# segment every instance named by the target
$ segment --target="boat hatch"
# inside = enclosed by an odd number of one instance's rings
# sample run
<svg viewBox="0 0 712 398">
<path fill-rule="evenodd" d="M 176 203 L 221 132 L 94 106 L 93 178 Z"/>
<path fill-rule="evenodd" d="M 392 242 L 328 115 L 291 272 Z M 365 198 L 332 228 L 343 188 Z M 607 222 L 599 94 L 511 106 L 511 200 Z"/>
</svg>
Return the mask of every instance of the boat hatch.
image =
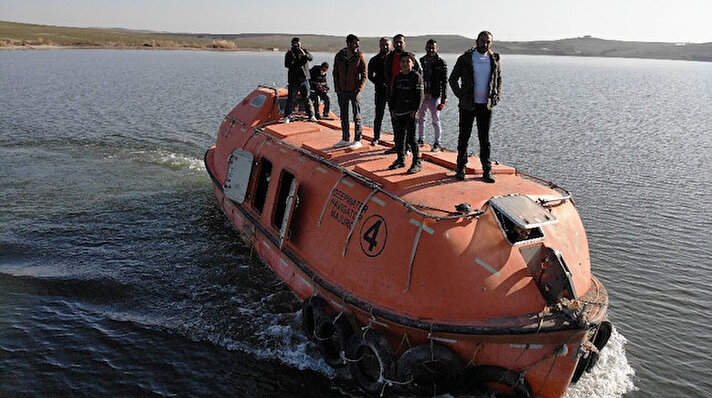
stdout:
<svg viewBox="0 0 712 398">
<path fill-rule="evenodd" d="M 489 200 L 501 228 L 509 242 L 513 244 L 528 242 L 536 239 L 543 238 L 543 232 L 540 227 L 544 225 L 552 224 L 559 221 L 549 211 L 530 198 L 524 195 L 509 195 L 505 196 L 495 197 Z"/>
<path fill-rule="evenodd" d="M 548 305 L 553 305 L 563 298 L 572 300 L 578 297 L 572 278 L 572 274 L 565 262 L 561 254 L 557 251 L 542 244 L 525 247 L 520 248 L 520 252 L 529 269 L 529 270 L 541 293 Z"/>
<path fill-rule="evenodd" d="M 238 203 L 242 203 L 244 201 L 252 169 L 253 156 L 250 152 L 240 149 L 235 149 L 230 156 L 228 162 L 228 169 L 225 181 L 223 185 L 225 196 Z"/>
</svg>

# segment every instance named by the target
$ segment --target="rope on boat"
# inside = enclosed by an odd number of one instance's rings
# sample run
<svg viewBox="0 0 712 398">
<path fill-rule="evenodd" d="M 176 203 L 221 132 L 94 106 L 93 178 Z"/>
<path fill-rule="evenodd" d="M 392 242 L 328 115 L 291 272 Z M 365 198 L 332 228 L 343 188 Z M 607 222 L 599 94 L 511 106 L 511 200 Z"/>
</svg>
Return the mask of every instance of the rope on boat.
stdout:
<svg viewBox="0 0 712 398">
<path fill-rule="evenodd" d="M 347 176 L 347 175 L 344 174 L 337 180 L 329 192 L 329 193 L 324 202 L 324 205 L 322 211 L 320 215 L 319 220 L 317 225 L 320 227 L 329 202 L 329 200 L 333 194 L 334 191 Z"/>
<path fill-rule="evenodd" d="M 476 361 L 476 357 L 480 350 L 484 347 L 482 343 L 478 343 L 473 353 L 472 359 L 470 360 L 466 366 L 467 367 L 471 366 L 475 366 L 477 365 Z"/>
<path fill-rule="evenodd" d="M 366 199 L 362 202 L 352 224 L 348 234 L 346 238 L 344 246 L 342 252 L 342 257 L 345 257 L 349 243 L 359 219 L 360 219 L 361 215 L 366 207 L 368 203 L 371 199 L 378 191 L 377 189 L 373 189 Z"/>
</svg>

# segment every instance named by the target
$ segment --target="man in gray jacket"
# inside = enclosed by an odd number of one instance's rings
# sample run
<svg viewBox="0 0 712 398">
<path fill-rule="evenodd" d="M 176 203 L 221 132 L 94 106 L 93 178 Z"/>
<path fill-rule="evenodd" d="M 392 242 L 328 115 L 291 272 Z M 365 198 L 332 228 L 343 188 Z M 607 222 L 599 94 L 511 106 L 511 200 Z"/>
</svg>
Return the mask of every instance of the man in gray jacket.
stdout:
<svg viewBox="0 0 712 398">
<path fill-rule="evenodd" d="M 476 120 L 480 149 L 480 159 L 483 170 L 483 181 L 490 183 L 495 183 L 491 171 L 489 131 L 492 109 L 499 101 L 501 90 L 501 72 L 499 55 L 491 50 L 493 40 L 491 32 L 483 31 L 478 36 L 475 48 L 471 48 L 458 58 L 449 79 L 449 83 L 454 94 L 459 100 L 459 129 L 456 179 L 465 180 L 465 168 L 467 161 L 467 151 L 474 121 Z"/>
</svg>

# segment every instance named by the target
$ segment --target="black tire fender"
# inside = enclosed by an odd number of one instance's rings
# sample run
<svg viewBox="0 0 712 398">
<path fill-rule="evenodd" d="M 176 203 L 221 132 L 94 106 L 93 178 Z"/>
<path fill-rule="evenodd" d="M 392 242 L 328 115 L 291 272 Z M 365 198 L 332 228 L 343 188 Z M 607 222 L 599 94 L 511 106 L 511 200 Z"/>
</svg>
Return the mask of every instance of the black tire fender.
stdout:
<svg viewBox="0 0 712 398">
<path fill-rule="evenodd" d="M 571 380 L 572 383 L 576 383 L 585 372 L 590 372 L 596 364 L 599 358 L 600 353 L 590 352 L 588 356 L 580 358 Z M 597 330 L 591 341 L 599 351 L 603 349 L 607 343 L 612 333 L 612 324 L 608 321 L 602 321 L 599 325 Z"/>
<path fill-rule="evenodd" d="M 397 363 L 398 382 L 405 383 L 410 390 L 417 393 L 430 394 L 443 392 L 458 382 L 462 375 L 463 365 L 459 358 L 452 349 L 445 345 L 434 343 L 428 343 L 410 348 L 402 354 Z"/>
<path fill-rule="evenodd" d="M 466 379 L 467 386 L 471 389 L 484 387 L 490 390 L 495 387 L 486 387 L 489 385 L 498 385 L 503 386 L 511 390 L 515 397 L 520 398 L 529 398 L 533 397 L 533 393 L 531 387 L 522 374 L 509 369 L 496 366 L 477 366 L 472 368 L 467 372 Z"/>
<path fill-rule="evenodd" d="M 316 341 L 315 334 L 315 328 L 323 319 L 327 318 L 326 313 L 326 302 L 322 297 L 314 295 L 308 298 L 302 304 L 302 327 L 303 331 L 309 340 Z"/>
<path fill-rule="evenodd" d="M 351 375 L 366 392 L 376 392 L 381 390 L 387 381 L 394 379 L 396 365 L 391 347 L 382 335 L 373 329 L 367 327 L 367 329 L 351 336 L 348 342 L 346 350 L 346 359 L 349 371 Z"/>
<path fill-rule="evenodd" d="M 353 334 L 353 329 L 345 314 L 339 313 L 334 315 L 321 318 L 315 328 L 315 334 L 318 348 L 326 363 L 333 368 L 338 368 L 343 367 L 345 363 L 343 354 L 345 353 L 348 341 Z"/>
</svg>

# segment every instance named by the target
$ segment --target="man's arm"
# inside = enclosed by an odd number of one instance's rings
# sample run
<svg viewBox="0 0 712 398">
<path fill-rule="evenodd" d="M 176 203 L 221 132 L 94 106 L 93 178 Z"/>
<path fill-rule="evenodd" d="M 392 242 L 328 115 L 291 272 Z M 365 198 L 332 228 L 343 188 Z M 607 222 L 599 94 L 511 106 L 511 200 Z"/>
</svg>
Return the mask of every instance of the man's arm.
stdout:
<svg viewBox="0 0 712 398">
<path fill-rule="evenodd" d="M 358 68 L 359 83 L 358 90 L 359 92 L 363 90 L 365 86 L 367 78 L 367 68 L 365 59 L 362 53 L 359 53 L 360 60 Z"/>
<path fill-rule="evenodd" d="M 459 98 L 461 97 L 461 87 L 459 81 L 462 75 L 462 71 L 463 67 L 461 58 L 458 59 L 448 80 L 451 88 L 455 96 Z"/>
</svg>

